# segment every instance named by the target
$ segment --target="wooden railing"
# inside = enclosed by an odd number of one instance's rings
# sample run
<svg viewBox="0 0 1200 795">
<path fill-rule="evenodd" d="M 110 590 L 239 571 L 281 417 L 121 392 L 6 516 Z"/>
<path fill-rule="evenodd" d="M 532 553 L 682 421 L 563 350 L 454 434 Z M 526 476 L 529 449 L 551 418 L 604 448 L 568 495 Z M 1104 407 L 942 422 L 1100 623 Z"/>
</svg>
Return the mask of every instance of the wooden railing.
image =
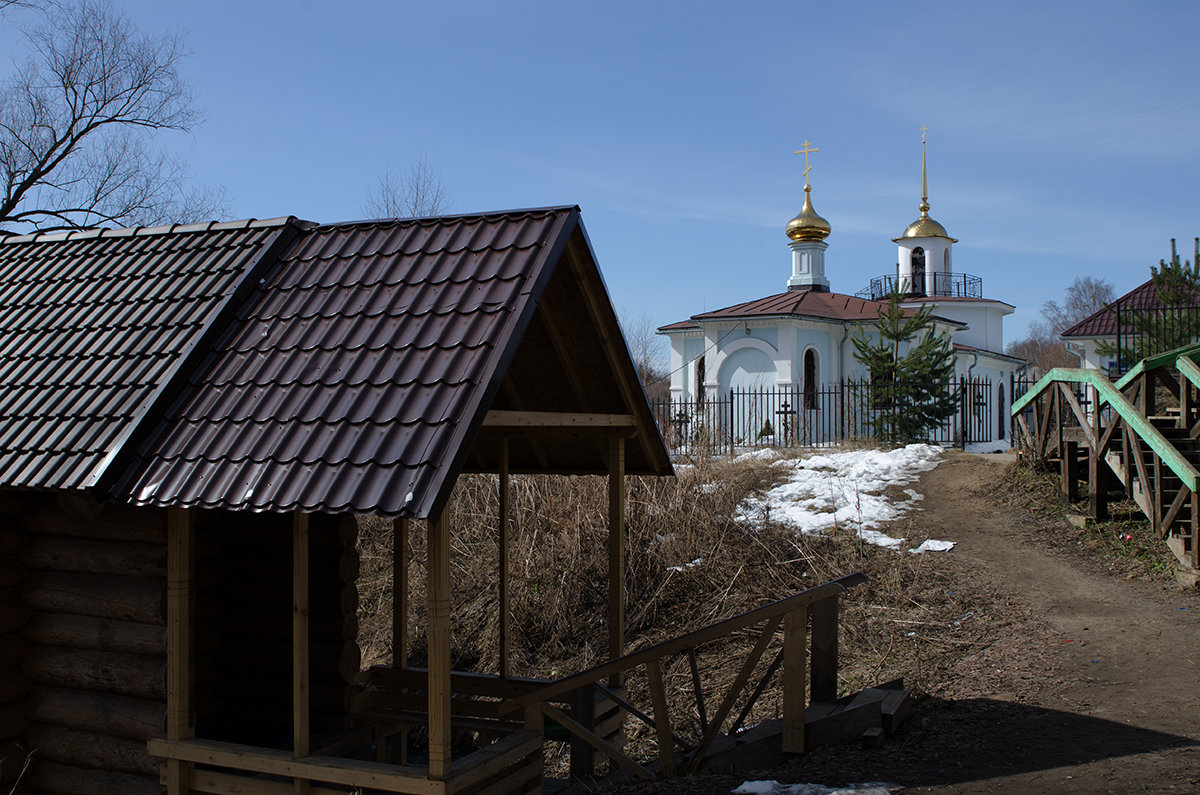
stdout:
<svg viewBox="0 0 1200 795">
<path fill-rule="evenodd" d="M 1200 561 L 1200 474 L 1195 463 L 1200 460 L 1200 369 L 1194 360 L 1200 356 L 1200 345 L 1192 345 L 1142 360 L 1114 384 L 1099 370 L 1055 368 L 1012 405 L 1017 430 L 1016 439 L 1022 456 L 1036 462 L 1058 461 L 1061 470 L 1064 498 L 1076 499 L 1082 450 L 1088 467 L 1089 511 L 1095 519 L 1107 518 L 1107 476 L 1112 471 L 1182 563 L 1195 569 Z M 1169 392 L 1171 405 L 1161 405 L 1159 387 Z"/>
<path fill-rule="evenodd" d="M 857 572 L 668 641 L 642 649 L 503 702 L 498 709 L 501 715 L 515 715 L 535 708 L 574 737 L 572 778 L 588 778 L 592 773 L 593 755 L 581 752 L 583 746 L 608 758 L 618 767 L 636 777 L 646 779 L 694 772 L 700 768 L 738 703 L 746 693 L 755 669 L 782 625 L 784 637 L 777 652 L 725 733 L 732 736 L 741 728 L 773 676 L 783 667 L 782 739 L 784 752 L 802 752 L 805 747 L 806 686 L 811 680 L 811 702 L 833 702 L 837 697 L 838 599 L 847 589 L 865 581 L 867 576 Z M 631 717 L 653 729 L 657 742 L 658 759 L 645 762 L 636 760 L 590 725 L 586 715 L 568 713 L 552 703 L 574 694 L 574 704 L 594 703 L 593 690 L 623 707 Z M 696 654 L 701 647 L 761 623 L 756 641 L 710 715 Z M 677 733 L 678 720 L 671 716 L 662 674 L 666 659 L 685 654 L 692 674 L 691 713 L 699 717 L 700 735 L 693 742 Z M 640 706 L 614 687 L 638 669 L 644 672 L 650 704 Z M 811 655 L 807 635 L 811 618 Z"/>
</svg>

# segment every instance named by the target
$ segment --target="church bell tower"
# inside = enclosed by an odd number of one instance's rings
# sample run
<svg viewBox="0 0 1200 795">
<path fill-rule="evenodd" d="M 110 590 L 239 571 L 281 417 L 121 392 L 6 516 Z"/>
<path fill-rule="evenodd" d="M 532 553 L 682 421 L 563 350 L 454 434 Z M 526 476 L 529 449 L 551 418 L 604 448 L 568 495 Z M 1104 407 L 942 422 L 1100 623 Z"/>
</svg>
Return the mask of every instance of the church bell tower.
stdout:
<svg viewBox="0 0 1200 795">
<path fill-rule="evenodd" d="M 805 140 L 803 148 L 795 153 L 805 155 L 805 194 L 804 203 L 800 213 L 788 222 L 786 230 L 792 255 L 792 274 L 787 283 L 788 291 L 800 291 L 829 292 L 830 284 L 825 275 L 824 253 L 828 246 L 824 239 L 832 232 L 828 221 L 816 213 L 812 206 L 811 189 L 808 178 L 811 168 L 808 161 L 808 153 L 820 151 Z"/>
</svg>

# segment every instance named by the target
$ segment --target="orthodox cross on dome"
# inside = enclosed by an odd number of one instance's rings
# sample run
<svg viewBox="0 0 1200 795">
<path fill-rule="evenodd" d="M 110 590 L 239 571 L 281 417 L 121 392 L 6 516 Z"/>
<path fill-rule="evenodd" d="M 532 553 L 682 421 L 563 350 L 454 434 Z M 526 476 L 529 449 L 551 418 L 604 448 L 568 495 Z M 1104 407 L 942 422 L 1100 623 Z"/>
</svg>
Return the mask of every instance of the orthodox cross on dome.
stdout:
<svg viewBox="0 0 1200 795">
<path fill-rule="evenodd" d="M 809 162 L 809 154 L 815 152 L 819 152 L 820 149 L 812 146 L 806 139 L 801 150 L 796 150 L 793 154 L 799 154 L 803 153 L 805 157 L 805 167 L 803 174 L 805 181 L 805 190 L 809 189 L 809 183 L 808 176 L 811 169 Z"/>
<path fill-rule="evenodd" d="M 929 209 L 928 198 L 926 168 L 926 157 L 925 153 L 926 147 L 926 137 L 927 127 L 923 124 L 920 129 L 922 133 L 922 200 L 919 209 L 923 214 L 927 214 Z"/>
</svg>

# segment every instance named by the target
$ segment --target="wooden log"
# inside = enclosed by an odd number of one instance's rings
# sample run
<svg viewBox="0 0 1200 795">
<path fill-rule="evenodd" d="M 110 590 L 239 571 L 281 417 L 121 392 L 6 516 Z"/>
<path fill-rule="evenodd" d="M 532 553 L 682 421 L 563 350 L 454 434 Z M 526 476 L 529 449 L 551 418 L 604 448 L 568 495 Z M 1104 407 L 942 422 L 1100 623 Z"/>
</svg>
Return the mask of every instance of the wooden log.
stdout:
<svg viewBox="0 0 1200 795">
<path fill-rule="evenodd" d="M 17 667 L 0 667 L 0 706 L 7 705 L 25 697 L 29 691 L 30 687 L 28 680 Z"/>
<path fill-rule="evenodd" d="M 24 493 L 11 491 L 0 492 L 0 517 L 8 518 L 17 516 L 25 510 L 29 503 L 29 497 L 28 493 Z"/>
<path fill-rule="evenodd" d="M 25 577 L 27 573 L 25 566 L 19 561 L 15 555 L 8 555 L 0 554 L 0 589 L 5 589 L 18 585 Z"/>
<path fill-rule="evenodd" d="M 26 536 L 16 528 L 10 527 L 0 527 L 0 555 L 8 555 L 17 553 L 24 544 L 26 540 Z"/>
<path fill-rule="evenodd" d="M 6 634 L 20 630 L 27 622 L 32 614 L 31 608 L 22 601 L 16 589 L 1 589 L 0 594 L 0 634 Z"/>
<path fill-rule="evenodd" d="M 359 596 L 356 583 L 352 582 L 348 582 L 344 586 L 341 593 L 340 604 L 340 609 L 341 613 L 354 612 L 358 611 L 359 601 Z"/>
<path fill-rule="evenodd" d="M 29 723 L 20 705 L 15 703 L 0 707 L 0 742 L 5 742 L 23 736 L 29 727 Z"/>
<path fill-rule="evenodd" d="M 142 577 L 165 577 L 166 547 L 151 543 L 106 541 L 43 535 L 31 537 L 20 551 L 20 560 L 31 569 L 109 574 Z"/>
<path fill-rule="evenodd" d="M 158 777 L 158 762 L 147 752 L 145 741 L 117 737 L 105 734 L 55 726 L 38 725 L 28 731 L 28 741 L 31 748 L 36 748 L 36 758 L 110 771 L 132 773 Z"/>
<path fill-rule="evenodd" d="M 0 635 L 0 669 L 15 667 L 19 666 L 27 657 L 31 647 L 28 641 L 18 635 L 17 634 Z"/>
<path fill-rule="evenodd" d="M 99 651 L 66 649 L 34 646 L 21 668 L 22 672 L 34 682 L 101 692 L 114 693 L 150 698 L 165 698 L 166 656 L 140 655 Z"/>
<path fill-rule="evenodd" d="M 164 791 L 157 777 L 99 770 L 63 764 L 44 759 L 37 762 L 31 769 L 29 774 L 30 782 L 37 792 L 47 795 L 112 795 L 116 793 L 123 795 L 159 795 Z"/>
<path fill-rule="evenodd" d="M 22 629 L 22 635 L 31 642 L 42 645 L 138 654 L 164 654 L 166 649 L 166 631 L 164 626 L 88 616 L 81 616 L 58 613 L 39 613 L 32 616 Z"/>
<path fill-rule="evenodd" d="M 94 520 L 90 521 L 65 511 L 52 504 L 45 504 L 35 510 L 23 515 L 21 519 L 22 528 L 30 535 L 47 534 L 115 541 L 129 541 L 165 544 L 165 513 L 163 509 L 110 507 Z"/>
<path fill-rule="evenodd" d="M 152 624 L 165 624 L 165 579 L 124 577 L 112 575 L 50 572 L 32 572 L 18 590 L 23 601 L 35 610 L 94 616 Z"/>
<path fill-rule="evenodd" d="M 339 577 L 343 583 L 357 581 L 360 571 L 360 559 L 357 549 L 353 547 L 348 547 L 343 550 L 342 556 L 339 561 L 338 572 Z"/>
<path fill-rule="evenodd" d="M 47 686 L 35 686 L 25 703 L 26 716 L 35 722 L 143 741 L 164 731 L 165 721 L 165 704 L 161 701 L 110 694 L 103 694 L 71 689 Z"/>
<path fill-rule="evenodd" d="M 343 681 L 350 682 L 356 679 L 361 670 L 361 651 L 357 641 L 347 641 L 342 646 L 338 666 L 339 673 Z"/>
</svg>

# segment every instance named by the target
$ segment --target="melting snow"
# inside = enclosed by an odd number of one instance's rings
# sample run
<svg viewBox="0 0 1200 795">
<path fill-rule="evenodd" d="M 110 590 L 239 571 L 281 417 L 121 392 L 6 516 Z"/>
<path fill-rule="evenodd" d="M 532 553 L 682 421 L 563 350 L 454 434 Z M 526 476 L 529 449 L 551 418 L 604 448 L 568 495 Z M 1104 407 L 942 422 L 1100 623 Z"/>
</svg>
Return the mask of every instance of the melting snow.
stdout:
<svg viewBox="0 0 1200 795">
<path fill-rule="evenodd" d="M 923 496 L 912 489 L 905 489 L 908 500 L 892 500 L 883 493 L 890 486 L 903 486 L 915 482 L 921 473 L 933 469 L 939 462 L 941 448 L 925 444 L 914 444 L 892 450 L 867 449 L 814 455 L 804 459 L 781 459 L 775 465 L 790 471 L 787 480 L 759 497 L 748 499 L 739 506 L 737 519 L 760 526 L 767 521 L 791 526 L 805 534 L 821 534 L 835 527 L 852 528 L 868 543 L 899 551 L 903 540 L 872 529 L 908 513 Z M 922 551 L 939 548 L 922 544 Z M 766 458 L 765 450 L 756 457 Z"/>
</svg>

